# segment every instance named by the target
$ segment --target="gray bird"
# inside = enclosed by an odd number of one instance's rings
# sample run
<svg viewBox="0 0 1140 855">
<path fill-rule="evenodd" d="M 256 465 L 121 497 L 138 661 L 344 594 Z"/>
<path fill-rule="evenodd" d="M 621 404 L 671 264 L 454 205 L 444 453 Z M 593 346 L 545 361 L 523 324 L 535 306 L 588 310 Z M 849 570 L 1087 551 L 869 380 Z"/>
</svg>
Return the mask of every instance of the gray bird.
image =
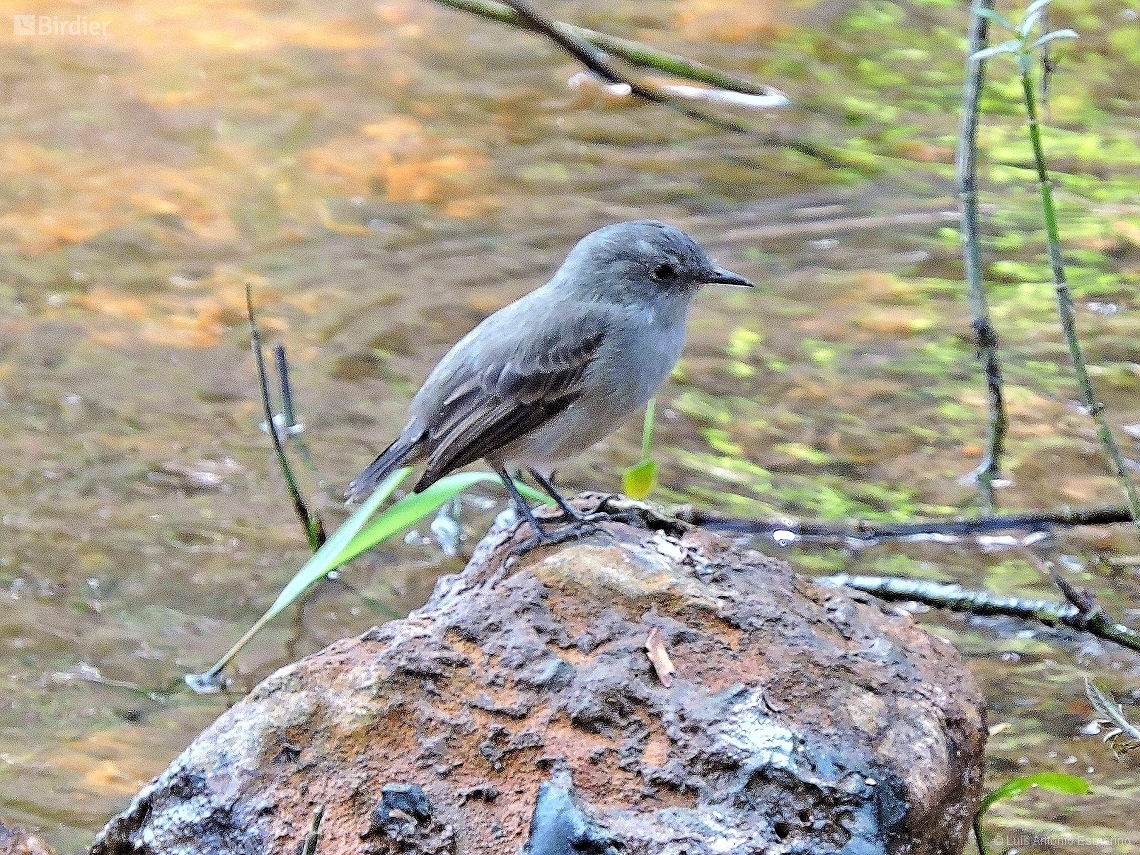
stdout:
<svg viewBox="0 0 1140 855">
<path fill-rule="evenodd" d="M 425 470 L 413 489 L 418 493 L 448 473 L 482 458 L 498 473 L 520 513 L 531 524 L 535 542 L 560 539 L 540 525 L 509 475 L 508 469 L 525 467 L 568 517 L 580 524 L 588 519 L 568 504 L 549 480 L 554 466 L 613 433 L 632 414 L 644 407 L 671 371 L 681 352 L 690 302 L 702 285 L 714 283 L 751 287 L 749 280 L 716 265 L 687 233 L 659 221 L 639 220 L 603 227 L 581 239 L 549 282 L 486 318 L 452 348 L 429 375 L 409 406 L 410 419 L 400 434 L 346 490 L 350 502 L 364 497 L 398 467 L 425 462 Z"/>
</svg>

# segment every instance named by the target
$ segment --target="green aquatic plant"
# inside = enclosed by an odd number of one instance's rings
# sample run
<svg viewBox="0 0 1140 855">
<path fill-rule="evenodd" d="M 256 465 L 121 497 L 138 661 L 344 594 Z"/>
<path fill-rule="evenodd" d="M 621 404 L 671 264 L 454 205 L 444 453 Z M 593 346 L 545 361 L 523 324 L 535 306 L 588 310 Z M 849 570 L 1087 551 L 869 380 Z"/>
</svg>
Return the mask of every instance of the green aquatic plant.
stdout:
<svg viewBox="0 0 1140 855">
<path fill-rule="evenodd" d="M 647 404 L 643 428 L 641 461 L 626 470 L 623 476 L 623 491 L 632 498 L 645 499 L 657 484 L 657 463 L 650 457 L 654 424 L 656 399 L 652 398 Z"/>
<path fill-rule="evenodd" d="M 979 855 L 988 855 L 981 825 L 981 821 L 986 812 L 998 801 L 1014 797 L 1028 790 L 1038 788 L 1065 794 L 1087 794 L 1091 791 L 1088 782 L 1080 777 L 1063 773 L 1049 772 L 1041 772 L 1012 779 L 989 793 L 984 797 L 973 819 L 973 829 Z"/>
<path fill-rule="evenodd" d="M 1034 57 L 1050 43 L 1057 40 L 1077 38 L 1077 33 L 1070 29 L 1048 31 L 1034 38 L 1035 31 L 1043 21 L 1051 0 L 1034 0 L 1016 25 L 991 8 L 975 7 L 976 15 L 1009 31 L 1013 37 L 997 45 L 974 52 L 970 60 L 976 64 L 1003 54 L 1016 58 L 1046 232 L 1046 246 L 1054 289 L 1055 303 L 1084 407 L 1095 422 L 1098 437 L 1125 495 L 1134 521 L 1140 524 L 1140 496 L 1130 476 L 1105 414 L 1105 407 L 1094 390 L 1082 347 L 1076 333 L 1074 301 L 1063 263 L 1053 188 L 1044 154 L 1034 75 Z"/>
<path fill-rule="evenodd" d="M 408 494 L 381 513 L 377 513 L 411 471 L 408 466 L 393 472 L 359 508 L 336 531 L 293 576 L 270 607 L 232 647 L 205 673 L 185 676 L 185 682 L 197 693 L 217 692 L 222 686 L 220 676 L 225 667 L 262 628 L 300 598 L 315 584 L 334 570 L 435 511 L 453 497 L 481 483 L 499 483 L 498 475 L 488 472 L 463 472 L 446 476 L 419 493 Z M 545 501 L 543 495 L 524 484 L 515 482 L 521 493 L 533 500 Z"/>
</svg>

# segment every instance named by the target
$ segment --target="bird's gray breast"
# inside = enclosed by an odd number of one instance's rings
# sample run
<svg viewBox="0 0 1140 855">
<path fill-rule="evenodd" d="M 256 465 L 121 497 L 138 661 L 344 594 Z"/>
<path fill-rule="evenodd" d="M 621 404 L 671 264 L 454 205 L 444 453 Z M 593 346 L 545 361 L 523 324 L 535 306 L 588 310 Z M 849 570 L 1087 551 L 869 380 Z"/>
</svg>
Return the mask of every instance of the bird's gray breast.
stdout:
<svg viewBox="0 0 1140 855">
<path fill-rule="evenodd" d="M 605 385 L 615 392 L 615 398 L 631 413 L 643 407 L 655 394 L 672 370 L 681 352 L 685 335 L 685 312 L 666 311 L 667 307 L 658 306 L 627 313 L 623 323 L 617 324 L 612 336 L 613 349 L 597 368 L 607 375 Z"/>
<path fill-rule="evenodd" d="M 507 456 L 544 467 L 576 454 L 610 435 L 653 397 L 674 366 L 682 347 L 685 329 L 684 316 L 669 318 L 648 310 L 626 311 L 611 320 L 604 344 L 588 370 L 581 397 L 550 422 L 508 450 Z"/>
</svg>

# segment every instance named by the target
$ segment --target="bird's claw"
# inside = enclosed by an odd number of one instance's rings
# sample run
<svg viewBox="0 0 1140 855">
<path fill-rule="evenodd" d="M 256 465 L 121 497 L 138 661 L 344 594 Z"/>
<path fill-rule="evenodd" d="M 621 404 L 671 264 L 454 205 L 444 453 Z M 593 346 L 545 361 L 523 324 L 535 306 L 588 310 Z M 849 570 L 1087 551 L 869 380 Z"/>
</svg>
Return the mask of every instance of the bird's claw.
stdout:
<svg viewBox="0 0 1140 855">
<path fill-rule="evenodd" d="M 556 545 L 571 540 L 576 540 L 600 531 L 601 527 L 592 519 L 584 517 L 580 520 L 575 520 L 564 528 L 556 532 L 552 532 L 541 526 L 536 527 L 532 526 L 532 536 L 526 540 L 511 547 L 508 554 L 513 557 L 518 557 L 540 546 Z"/>
<path fill-rule="evenodd" d="M 597 510 L 589 513 L 576 512 L 570 515 L 563 512 L 558 521 L 571 521 L 576 524 L 611 522 L 617 522 L 637 526 L 640 522 L 636 514 L 628 511 L 620 511 L 616 512 Z"/>
</svg>

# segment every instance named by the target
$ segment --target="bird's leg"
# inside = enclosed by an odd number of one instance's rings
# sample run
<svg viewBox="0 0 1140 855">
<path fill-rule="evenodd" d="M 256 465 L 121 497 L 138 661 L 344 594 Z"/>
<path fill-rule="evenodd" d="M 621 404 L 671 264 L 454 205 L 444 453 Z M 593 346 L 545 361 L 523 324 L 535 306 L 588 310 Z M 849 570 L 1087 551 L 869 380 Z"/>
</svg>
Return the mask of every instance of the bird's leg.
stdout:
<svg viewBox="0 0 1140 855">
<path fill-rule="evenodd" d="M 529 505 L 518 490 L 505 467 L 500 465 L 495 465 L 495 469 L 511 497 L 516 508 L 529 523 L 534 534 L 531 538 L 511 548 L 511 554 L 520 555 L 542 544 L 555 544 L 579 537 L 586 532 L 582 527 L 590 522 L 589 516 L 575 512 L 560 495 L 556 500 L 565 512 L 569 513 L 573 519 L 573 524 L 563 531 L 555 533 L 549 531 L 539 523 Z"/>
<path fill-rule="evenodd" d="M 585 515 L 569 504 L 568 500 L 557 490 L 551 479 L 532 467 L 527 467 L 527 471 L 537 483 L 555 502 L 566 517 L 578 522 L 585 522 Z"/>
<path fill-rule="evenodd" d="M 495 470 L 509 493 L 515 507 L 531 526 L 537 540 L 542 541 L 549 541 L 554 539 L 553 535 L 549 532 L 538 522 L 526 500 L 521 494 L 504 466 L 496 465 Z"/>
<path fill-rule="evenodd" d="M 565 515 L 579 525 L 595 521 L 609 519 L 610 515 L 604 512 L 596 512 L 589 514 L 585 514 L 573 507 L 569 502 L 557 489 L 551 479 L 532 467 L 526 467 L 529 473 L 543 490 L 552 498 Z"/>
<path fill-rule="evenodd" d="M 534 468 L 527 467 L 528 471 L 536 481 L 558 505 L 565 515 L 572 519 L 577 527 L 602 521 L 614 521 L 627 523 L 635 526 L 643 525 L 635 513 L 624 512 L 616 513 L 600 510 L 586 514 L 573 507 L 554 485 L 552 478 L 545 476 Z"/>
</svg>

